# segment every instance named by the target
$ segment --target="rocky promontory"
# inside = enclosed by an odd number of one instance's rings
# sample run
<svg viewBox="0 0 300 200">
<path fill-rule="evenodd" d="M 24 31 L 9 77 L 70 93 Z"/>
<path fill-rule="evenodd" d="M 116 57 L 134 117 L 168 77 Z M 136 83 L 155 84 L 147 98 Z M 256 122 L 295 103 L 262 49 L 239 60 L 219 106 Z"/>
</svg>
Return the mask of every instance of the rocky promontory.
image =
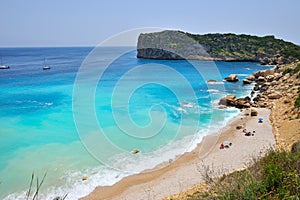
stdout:
<svg viewBox="0 0 300 200">
<path fill-rule="evenodd" d="M 273 36 L 267 36 L 261 37 L 242 34 L 243 35 L 238 35 L 230 33 L 226 34 L 206 34 L 204 35 L 192 34 L 184 32 L 167 30 L 160 32 L 141 34 L 138 39 L 137 50 L 137 58 L 156 59 L 169 59 L 173 60 L 180 59 L 192 59 L 214 61 L 246 61 L 259 62 L 262 64 L 268 64 L 272 65 L 292 63 L 300 58 L 300 47 L 292 43 L 277 39 Z"/>
</svg>

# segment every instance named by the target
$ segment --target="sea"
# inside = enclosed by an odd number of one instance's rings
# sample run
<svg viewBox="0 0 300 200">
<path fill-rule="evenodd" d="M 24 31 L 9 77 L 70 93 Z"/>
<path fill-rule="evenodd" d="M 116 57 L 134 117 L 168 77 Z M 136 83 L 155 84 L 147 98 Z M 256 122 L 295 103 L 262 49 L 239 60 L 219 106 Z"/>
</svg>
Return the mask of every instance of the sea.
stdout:
<svg viewBox="0 0 300 200">
<path fill-rule="evenodd" d="M 234 94 L 238 97 L 248 96 L 254 85 L 243 85 L 241 80 L 256 71 L 271 68 L 254 62 L 218 62 L 190 60 L 154 60 L 137 58 L 136 47 L 101 47 L 68 47 L 0 48 L 0 54 L 3 64 L 9 65 L 10 69 L 0 69 L 0 199 L 26 199 L 27 193 L 31 187 L 31 196 L 35 192 L 37 183 L 42 183 L 38 195 L 40 199 L 52 199 L 59 196 L 67 195 L 67 199 L 77 199 L 90 193 L 95 187 L 112 185 L 127 176 L 151 169 L 163 163 L 171 163 L 184 153 L 193 150 L 205 135 L 215 134 L 241 111 L 233 108 L 219 109 L 218 100 L 228 94 Z M 234 83 L 224 82 L 224 78 L 232 73 L 237 74 L 240 80 Z M 52 66 L 50 70 L 43 70 L 44 65 Z M 33 174 L 33 183 L 30 187 Z"/>
</svg>

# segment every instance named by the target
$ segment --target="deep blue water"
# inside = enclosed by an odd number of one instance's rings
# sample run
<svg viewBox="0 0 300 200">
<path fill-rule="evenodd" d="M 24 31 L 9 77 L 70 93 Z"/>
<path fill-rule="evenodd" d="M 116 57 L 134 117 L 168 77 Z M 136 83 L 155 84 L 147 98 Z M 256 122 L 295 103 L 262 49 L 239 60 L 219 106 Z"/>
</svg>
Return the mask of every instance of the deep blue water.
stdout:
<svg viewBox="0 0 300 200">
<path fill-rule="evenodd" d="M 7 199 L 21 198 L 29 184 L 30 176 L 33 171 L 41 176 L 46 170 L 48 174 L 44 186 L 45 200 L 60 194 L 69 193 L 68 198 L 72 199 L 86 194 L 98 185 L 110 185 L 131 173 L 154 167 L 161 162 L 169 160 L 182 153 L 200 141 L 203 136 L 217 130 L 239 112 L 234 109 L 221 110 L 217 108 L 218 99 L 227 94 L 247 95 L 252 86 L 243 86 L 241 82 L 229 83 L 221 81 L 229 74 L 234 73 L 242 79 L 256 71 L 268 68 L 257 63 L 185 61 L 155 60 L 137 59 L 135 50 L 131 47 L 100 47 L 93 56 L 91 47 L 63 47 L 59 48 L 0 48 L 0 54 L 5 65 L 10 65 L 10 70 L 0 70 L 0 199 L 12 193 Z M 135 156 L 129 152 L 134 149 L 138 149 L 142 152 Z M 51 70 L 42 70 L 46 57 L 46 64 L 51 66 Z M 209 79 L 216 79 L 218 84 L 206 84 Z M 80 178 L 85 175 L 89 176 L 89 180 L 83 183 Z M 139 167 L 129 171 L 134 165 Z M 103 71 L 102 77 L 98 72 Z"/>
</svg>

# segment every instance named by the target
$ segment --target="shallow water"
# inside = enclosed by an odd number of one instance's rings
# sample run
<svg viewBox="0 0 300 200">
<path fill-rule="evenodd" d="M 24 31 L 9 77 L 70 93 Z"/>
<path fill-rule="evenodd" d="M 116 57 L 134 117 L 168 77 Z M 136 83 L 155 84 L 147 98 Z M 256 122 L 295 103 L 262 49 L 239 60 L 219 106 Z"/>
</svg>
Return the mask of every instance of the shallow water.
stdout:
<svg viewBox="0 0 300 200">
<path fill-rule="evenodd" d="M 241 82 L 233 83 L 222 82 L 223 78 L 232 73 L 238 73 L 240 80 L 258 70 L 269 68 L 256 63 L 183 61 L 151 60 L 137 59 L 134 47 L 100 47 L 95 55 L 87 57 L 94 48 L 87 47 L 73 48 L 12 48 L 0 49 L 4 64 L 11 65 L 10 70 L 0 70 L 0 199 L 23 199 L 33 171 L 41 178 L 46 171 L 46 179 L 41 192 L 43 199 L 51 199 L 58 195 L 69 194 L 67 199 L 74 199 L 87 194 L 99 185 L 111 185 L 123 177 L 155 166 L 193 148 L 203 136 L 217 131 L 239 112 L 235 109 L 217 110 L 218 99 L 227 94 L 247 95 L 252 86 L 243 86 Z M 42 70 L 45 56 L 48 64 L 53 67 L 49 70 Z M 129 153 L 134 149 L 139 149 L 141 153 L 134 155 Z M 108 64 L 108 59 L 126 51 Z M 216 84 L 206 84 L 209 79 L 217 80 Z M 81 181 L 82 176 L 88 176 L 88 181 Z M 99 70 L 103 72 L 102 77 L 98 75 Z M 95 91 L 89 88 L 96 85 Z"/>
</svg>

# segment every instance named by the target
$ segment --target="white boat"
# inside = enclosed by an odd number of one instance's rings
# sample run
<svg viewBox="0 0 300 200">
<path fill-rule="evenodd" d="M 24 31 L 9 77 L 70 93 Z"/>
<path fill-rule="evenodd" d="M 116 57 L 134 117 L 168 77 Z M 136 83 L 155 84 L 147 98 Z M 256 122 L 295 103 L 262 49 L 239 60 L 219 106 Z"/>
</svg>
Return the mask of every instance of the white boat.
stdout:
<svg viewBox="0 0 300 200">
<path fill-rule="evenodd" d="M 52 68 L 49 66 L 45 66 L 44 65 L 43 70 L 48 70 Z"/>
<path fill-rule="evenodd" d="M 44 63 L 43 70 L 50 70 L 51 68 L 51 67 L 46 65 L 46 59 L 44 57 Z"/>
<path fill-rule="evenodd" d="M 11 67 L 7 65 L 3 65 L 2 60 L 2 56 L 1 58 L 1 62 L 0 69 L 9 69 Z"/>
</svg>

